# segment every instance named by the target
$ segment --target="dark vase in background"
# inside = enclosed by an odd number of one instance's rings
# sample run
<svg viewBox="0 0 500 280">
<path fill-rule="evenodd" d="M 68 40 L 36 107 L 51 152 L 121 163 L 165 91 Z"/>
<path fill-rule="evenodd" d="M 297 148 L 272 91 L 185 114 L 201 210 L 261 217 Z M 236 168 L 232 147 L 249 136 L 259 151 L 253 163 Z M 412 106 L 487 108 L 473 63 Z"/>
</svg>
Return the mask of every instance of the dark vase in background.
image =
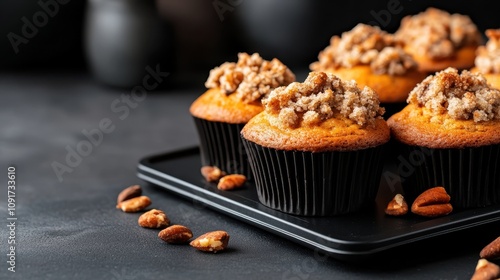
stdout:
<svg viewBox="0 0 500 280">
<path fill-rule="evenodd" d="M 85 16 L 84 45 L 88 66 L 96 79 L 105 84 L 118 87 L 131 87 L 140 84 L 146 74 L 145 67 L 149 65 L 154 69 L 156 64 L 154 61 L 160 51 L 164 36 L 161 21 L 157 12 L 154 0 L 89 0 Z"/>
</svg>

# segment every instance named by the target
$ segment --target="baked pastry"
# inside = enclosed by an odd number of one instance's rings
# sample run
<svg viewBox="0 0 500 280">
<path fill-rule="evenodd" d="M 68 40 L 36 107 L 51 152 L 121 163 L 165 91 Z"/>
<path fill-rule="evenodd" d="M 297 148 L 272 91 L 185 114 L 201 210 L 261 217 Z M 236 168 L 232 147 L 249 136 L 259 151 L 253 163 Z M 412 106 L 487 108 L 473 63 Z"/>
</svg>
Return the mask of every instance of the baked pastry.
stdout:
<svg viewBox="0 0 500 280">
<path fill-rule="evenodd" d="M 189 110 L 195 122 L 200 142 L 201 162 L 203 166 L 214 166 L 228 174 L 244 174 L 249 181 L 252 177 L 249 169 L 246 156 L 241 142 L 240 131 L 244 124 L 251 118 L 263 110 L 261 99 L 276 87 L 287 85 L 295 80 L 295 76 L 290 69 L 276 58 L 269 61 L 265 60 L 257 53 L 250 55 L 246 53 L 239 53 L 237 62 L 226 62 L 211 70 L 205 85 L 208 89 L 192 103 Z"/>
<path fill-rule="evenodd" d="M 430 74 L 451 67 L 461 70 L 470 68 L 474 65 L 475 53 L 477 47 L 482 44 L 482 38 L 481 34 L 469 16 L 458 14 L 451 14 L 442 10 L 431 7 L 418 14 L 405 16 L 402 20 L 398 29 L 395 33 L 396 38 L 404 42 L 406 51 L 411 54 L 418 64 L 420 70 Z"/>
<path fill-rule="evenodd" d="M 467 70 L 460 72 L 454 68 L 448 68 L 428 77 L 410 93 L 407 106 L 400 112 L 393 115 L 387 121 L 392 133 L 392 138 L 400 144 L 401 152 L 399 171 L 405 197 L 411 200 L 426 189 L 436 186 L 443 186 L 451 197 L 451 203 L 454 208 L 468 208 L 500 203 L 500 177 L 498 173 L 500 165 L 500 90 L 491 87 L 482 75 L 474 74 Z"/>
<path fill-rule="evenodd" d="M 294 82 L 286 87 L 275 88 L 263 101 L 266 109 L 254 117 L 243 127 L 241 134 L 253 173 L 259 200 L 266 206 L 289 214 L 312 216 L 327 216 L 350 213 L 359 210 L 373 202 L 378 189 L 382 170 L 380 162 L 384 145 L 389 141 L 390 131 L 382 116 L 384 112 L 374 91 L 368 87 L 358 88 L 355 81 L 344 81 L 330 73 L 312 71 L 303 83 Z"/>
<path fill-rule="evenodd" d="M 486 79 L 493 87 L 500 89 L 500 29 L 488 29 L 485 33 L 488 38 L 487 43 L 483 46 L 479 46 L 476 52 L 475 65 L 470 71 L 476 73 L 481 73 Z"/>
<path fill-rule="evenodd" d="M 329 72 L 334 74 L 343 80 L 355 80 L 360 87 L 368 86 L 378 94 L 381 103 L 394 103 L 399 102 L 404 103 L 409 93 L 427 74 L 417 71 L 417 64 L 410 55 L 403 50 L 401 42 L 397 41 L 394 36 L 382 30 L 378 27 L 358 23 L 352 30 L 345 32 L 340 36 L 333 36 L 330 41 L 330 45 L 320 52 L 317 61 L 310 64 L 310 70 Z"/>
</svg>

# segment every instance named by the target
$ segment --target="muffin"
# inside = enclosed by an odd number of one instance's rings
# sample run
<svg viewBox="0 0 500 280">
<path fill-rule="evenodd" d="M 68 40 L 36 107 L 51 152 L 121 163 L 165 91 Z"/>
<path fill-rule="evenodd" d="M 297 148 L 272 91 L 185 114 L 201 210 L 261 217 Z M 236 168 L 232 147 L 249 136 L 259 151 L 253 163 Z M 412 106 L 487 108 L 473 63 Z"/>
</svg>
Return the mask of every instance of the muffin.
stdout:
<svg viewBox="0 0 500 280">
<path fill-rule="evenodd" d="M 473 69 L 472 67 L 471 72 L 477 73 L 481 73 L 492 86 L 496 88 L 500 89 L 500 29 L 489 29 L 485 31 L 488 40 L 485 46 L 479 46 L 476 53 L 475 63 Z"/>
<path fill-rule="evenodd" d="M 376 92 L 381 103 L 402 103 L 403 107 L 408 94 L 426 75 L 417 70 L 417 64 L 410 55 L 403 50 L 402 43 L 397 41 L 394 36 L 382 30 L 378 27 L 358 23 L 352 30 L 345 32 L 340 36 L 333 36 L 330 41 L 330 45 L 320 52 L 317 61 L 310 64 L 310 70 L 327 72 L 332 73 L 343 80 L 355 80 L 360 87 L 368 86 Z"/>
<path fill-rule="evenodd" d="M 192 103 L 189 110 L 194 120 L 200 141 L 201 166 L 215 166 L 227 174 L 244 174 L 250 181 L 251 175 L 246 155 L 240 137 L 240 131 L 245 123 L 251 118 L 263 110 L 261 99 L 276 87 L 287 85 L 295 80 L 295 76 L 290 69 L 276 58 L 269 61 L 265 60 L 257 53 L 250 55 L 246 53 L 239 53 L 237 62 L 226 62 L 211 70 L 205 85 L 207 90 Z"/>
<path fill-rule="evenodd" d="M 465 70 L 461 72 L 454 68 L 448 68 L 424 79 L 409 95 L 408 104 L 402 111 L 391 116 L 387 121 L 391 130 L 392 138 L 400 144 L 401 154 L 398 158 L 401 182 L 406 198 L 413 199 L 420 193 L 429 188 L 436 186 L 443 186 L 451 197 L 451 202 L 454 208 L 461 209 L 480 207 L 500 203 L 500 177 L 498 173 L 500 169 L 500 91 L 490 86 L 482 75 Z"/>
<path fill-rule="evenodd" d="M 369 87 L 359 88 L 354 80 L 344 81 L 330 73 L 312 71 L 303 83 L 294 82 L 287 86 L 274 89 L 263 101 L 266 109 L 254 117 L 243 127 L 241 134 L 253 173 L 259 201 L 266 206 L 290 214 L 308 216 L 330 216 L 351 213 L 362 209 L 373 202 L 378 190 L 382 168 L 380 162 L 384 148 L 390 137 L 390 131 L 383 117 L 384 109 L 380 105 L 377 94 Z"/>
<path fill-rule="evenodd" d="M 469 69 L 474 65 L 475 53 L 477 47 L 482 44 L 482 36 L 478 29 L 469 16 L 458 14 L 451 14 L 445 11 L 430 7 L 419 14 L 404 16 L 398 29 L 395 33 L 396 38 L 404 42 L 404 49 L 411 54 L 418 64 L 421 71 L 431 74 L 445 69 L 449 67 L 457 68 L 458 70 Z"/>
</svg>

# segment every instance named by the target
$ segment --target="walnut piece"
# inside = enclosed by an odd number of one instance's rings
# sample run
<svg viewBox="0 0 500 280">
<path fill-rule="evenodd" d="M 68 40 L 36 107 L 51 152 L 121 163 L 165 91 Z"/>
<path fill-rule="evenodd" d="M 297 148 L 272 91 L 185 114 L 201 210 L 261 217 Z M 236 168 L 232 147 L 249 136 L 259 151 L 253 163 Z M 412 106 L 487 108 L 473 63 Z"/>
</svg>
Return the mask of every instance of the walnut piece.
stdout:
<svg viewBox="0 0 500 280">
<path fill-rule="evenodd" d="M 209 182 L 216 182 L 222 177 L 226 175 L 222 170 L 215 166 L 205 166 L 201 167 L 201 173 L 204 178 Z"/>
<path fill-rule="evenodd" d="M 237 63 L 227 62 L 211 70 L 208 78 L 204 85 L 208 88 L 219 88 L 228 95 L 234 93 L 241 100 L 246 103 L 260 102 L 261 98 L 269 93 L 273 89 L 279 86 L 285 86 L 295 81 L 295 76 L 290 69 L 285 66 L 282 62 L 275 58 L 270 61 L 265 60 L 257 53 L 250 55 L 246 53 L 239 53 Z"/>
<path fill-rule="evenodd" d="M 310 69 L 316 71 L 323 71 L 330 68 L 337 68 L 341 67 L 350 68 L 357 65 L 370 65 L 371 69 L 377 74 L 401 75 L 405 74 L 408 70 L 416 69 L 417 65 L 413 58 L 402 49 L 401 43 L 395 40 L 394 36 L 382 30 L 378 27 L 364 24 L 358 24 L 352 30 L 342 33 L 341 37 L 337 36 L 333 36 L 330 41 L 330 45 L 325 48 L 318 56 L 318 61 L 311 64 Z"/>
<path fill-rule="evenodd" d="M 218 230 L 216 231 L 208 232 L 198 237 L 190 242 L 189 244 L 194 248 L 201 251 L 217 253 L 217 252 L 225 250 L 227 248 L 230 236 L 226 231 Z"/>
<path fill-rule="evenodd" d="M 168 217 L 164 212 L 164 211 L 156 209 L 152 209 L 142 214 L 138 219 L 138 223 L 141 227 L 148 228 L 162 228 L 167 227 L 170 223 L 170 221 Z"/>
<path fill-rule="evenodd" d="M 377 94 L 370 88 L 359 89 L 355 81 L 343 81 L 334 75 L 329 73 L 319 72 L 310 72 L 306 80 L 302 83 L 295 82 L 285 87 L 279 87 L 274 90 L 265 98 L 262 101 L 265 106 L 265 111 L 277 117 L 270 120 L 271 124 L 283 128 L 293 128 L 297 127 L 301 124 L 311 126 L 317 125 L 339 113 L 344 117 L 349 119 L 361 126 L 370 125 L 374 124 L 375 120 L 383 115 L 385 111 L 380 105 Z"/>
<path fill-rule="evenodd" d="M 487 74 L 490 73 L 500 73 L 500 29 L 488 29 L 485 33 L 487 34 L 488 40 L 485 46 L 479 46 L 477 50 L 477 55 L 475 59 L 475 65 L 481 73 Z"/>
<path fill-rule="evenodd" d="M 492 280 L 499 279 L 500 275 L 500 267 L 494 263 L 487 261 L 489 260 L 483 259 L 479 259 L 474 272 L 471 278 L 469 279 L 474 280 Z"/>
<path fill-rule="evenodd" d="M 433 75 L 428 76 L 411 91 L 407 100 L 410 103 L 420 106 L 424 106 L 428 109 L 437 114 L 442 114 L 447 112 L 449 116 L 455 119 L 462 120 L 472 119 L 476 122 L 494 120 L 500 119 L 500 91 L 490 86 L 481 74 L 475 74 L 464 69 L 460 74 L 456 68 L 448 68 Z"/>
<path fill-rule="evenodd" d="M 435 59 L 452 57 L 459 48 L 469 45 L 478 45 L 482 43 L 481 35 L 476 26 L 472 21 L 469 16 L 458 14 L 452 14 L 432 7 L 418 14 L 405 16 L 402 20 L 399 29 L 395 32 L 395 37 L 405 42 L 405 44 L 410 45 L 419 55 L 426 56 Z"/>
<path fill-rule="evenodd" d="M 386 207 L 385 212 L 387 215 L 396 216 L 401 216 L 407 214 L 407 213 L 409 209 L 407 203 L 402 194 L 396 194 L 392 200 L 390 201 Z"/>
</svg>

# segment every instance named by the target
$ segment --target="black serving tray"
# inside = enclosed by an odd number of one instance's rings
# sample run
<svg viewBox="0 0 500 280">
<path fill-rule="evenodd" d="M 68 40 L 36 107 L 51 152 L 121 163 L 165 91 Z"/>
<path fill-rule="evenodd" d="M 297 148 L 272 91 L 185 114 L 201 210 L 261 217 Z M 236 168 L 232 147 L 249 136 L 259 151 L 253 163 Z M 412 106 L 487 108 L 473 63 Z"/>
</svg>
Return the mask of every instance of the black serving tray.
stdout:
<svg viewBox="0 0 500 280">
<path fill-rule="evenodd" d="M 363 259 L 391 249 L 419 241 L 500 221 L 500 204 L 482 208 L 455 211 L 446 216 L 432 219 L 421 217 L 410 213 L 401 217 L 386 216 L 384 212 L 385 207 L 395 194 L 401 191 L 398 185 L 389 186 L 388 181 L 382 178 L 379 191 L 374 204 L 356 213 L 330 217 L 307 217 L 291 215 L 268 208 L 259 202 L 255 189 L 251 182 L 247 182 L 243 188 L 230 191 L 219 191 L 214 183 L 207 183 L 200 174 L 201 162 L 198 146 L 186 149 L 143 158 L 138 165 L 138 177 L 152 184 L 162 187 L 169 191 L 241 220 L 328 255 L 344 260 Z M 384 171 L 396 174 L 396 165 L 386 161 Z"/>
</svg>

